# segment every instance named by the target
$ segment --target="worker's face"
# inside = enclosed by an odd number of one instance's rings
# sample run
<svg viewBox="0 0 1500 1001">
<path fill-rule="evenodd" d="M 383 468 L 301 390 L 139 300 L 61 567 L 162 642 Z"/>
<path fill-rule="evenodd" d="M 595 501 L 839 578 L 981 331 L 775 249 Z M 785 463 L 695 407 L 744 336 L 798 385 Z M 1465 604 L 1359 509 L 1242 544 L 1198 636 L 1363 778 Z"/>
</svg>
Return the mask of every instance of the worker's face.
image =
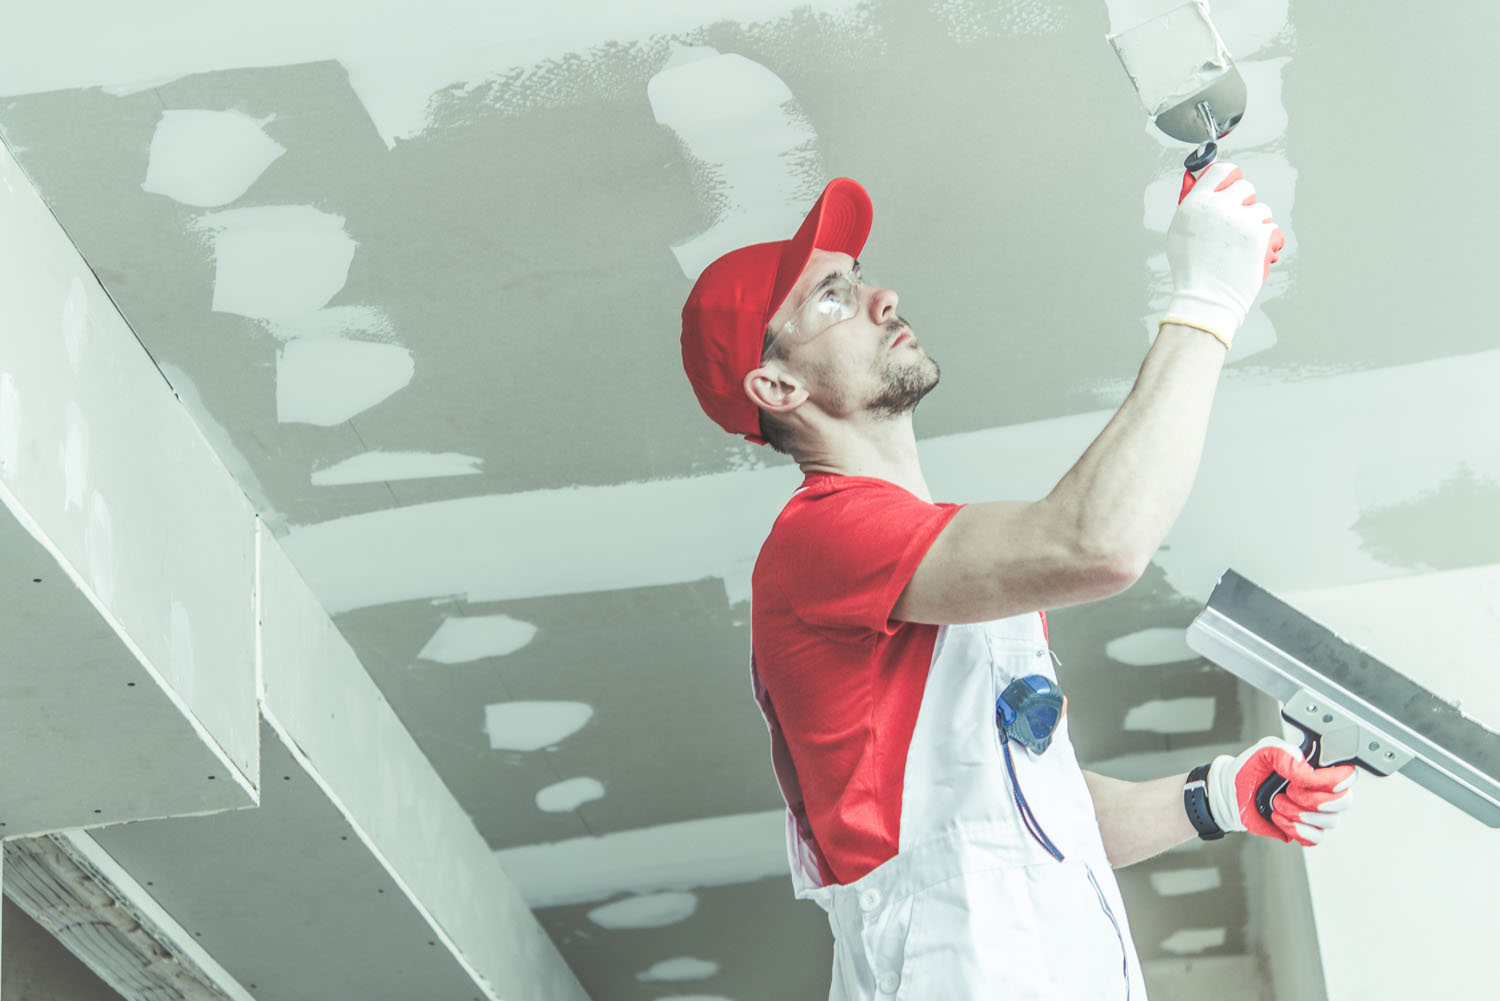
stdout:
<svg viewBox="0 0 1500 1001">
<path fill-rule="evenodd" d="M 922 349 L 906 321 L 896 313 L 898 297 L 894 291 L 861 281 L 855 261 L 850 255 L 817 250 L 770 323 L 769 355 L 806 380 L 811 396 L 832 413 L 845 414 L 863 411 L 888 416 L 909 413 L 938 380 L 938 366 Z"/>
</svg>

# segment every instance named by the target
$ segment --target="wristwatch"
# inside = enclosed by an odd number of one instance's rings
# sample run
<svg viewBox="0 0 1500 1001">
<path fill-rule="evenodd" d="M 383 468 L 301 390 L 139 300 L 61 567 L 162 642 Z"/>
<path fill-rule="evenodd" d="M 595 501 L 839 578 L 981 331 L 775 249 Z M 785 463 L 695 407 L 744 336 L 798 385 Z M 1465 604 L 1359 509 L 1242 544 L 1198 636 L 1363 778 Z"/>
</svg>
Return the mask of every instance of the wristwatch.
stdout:
<svg viewBox="0 0 1500 1001">
<path fill-rule="evenodd" d="M 1205 764 L 1197 767 L 1189 773 L 1184 789 L 1184 804 L 1187 816 L 1202 840 L 1211 841 L 1223 838 L 1226 833 L 1213 819 L 1209 806 L 1207 788 L 1207 779 L 1211 764 Z"/>
</svg>

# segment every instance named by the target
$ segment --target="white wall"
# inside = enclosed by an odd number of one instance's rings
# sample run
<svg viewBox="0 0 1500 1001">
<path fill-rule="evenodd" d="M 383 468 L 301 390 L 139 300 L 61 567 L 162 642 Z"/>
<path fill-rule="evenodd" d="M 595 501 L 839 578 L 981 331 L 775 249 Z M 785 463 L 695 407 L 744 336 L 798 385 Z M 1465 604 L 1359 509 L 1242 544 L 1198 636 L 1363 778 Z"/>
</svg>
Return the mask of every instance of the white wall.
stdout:
<svg viewBox="0 0 1500 1001">
<path fill-rule="evenodd" d="M 1488 828 L 1400 775 L 1381 779 L 1362 774 L 1353 808 L 1325 845 L 1304 854 L 1329 1001 L 1399 1001 L 1436 994 L 1459 998 L 1495 997 L 1500 966 L 1495 958 L 1496 902 L 1500 900 L 1500 830 Z M 1500 720 L 1500 567 L 1484 567 L 1284 596 L 1290 603 L 1444 699 L 1458 699 L 1465 712 L 1494 729 Z"/>
</svg>

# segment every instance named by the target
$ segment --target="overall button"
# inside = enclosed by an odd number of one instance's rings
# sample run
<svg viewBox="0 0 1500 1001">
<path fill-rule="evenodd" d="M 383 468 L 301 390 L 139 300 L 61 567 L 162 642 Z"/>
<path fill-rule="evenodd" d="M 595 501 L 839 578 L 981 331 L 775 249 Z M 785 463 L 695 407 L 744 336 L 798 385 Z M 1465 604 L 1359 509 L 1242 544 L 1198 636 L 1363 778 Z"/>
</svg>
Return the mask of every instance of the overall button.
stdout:
<svg viewBox="0 0 1500 1001">
<path fill-rule="evenodd" d="M 859 904 L 862 910 L 867 911 L 872 911 L 880 905 L 882 898 L 880 892 L 874 889 L 866 889 L 861 892 L 859 896 Z"/>
<path fill-rule="evenodd" d="M 900 975 L 891 971 L 883 974 L 878 978 L 877 985 L 879 992 L 886 994 L 894 994 L 900 983 Z"/>
</svg>

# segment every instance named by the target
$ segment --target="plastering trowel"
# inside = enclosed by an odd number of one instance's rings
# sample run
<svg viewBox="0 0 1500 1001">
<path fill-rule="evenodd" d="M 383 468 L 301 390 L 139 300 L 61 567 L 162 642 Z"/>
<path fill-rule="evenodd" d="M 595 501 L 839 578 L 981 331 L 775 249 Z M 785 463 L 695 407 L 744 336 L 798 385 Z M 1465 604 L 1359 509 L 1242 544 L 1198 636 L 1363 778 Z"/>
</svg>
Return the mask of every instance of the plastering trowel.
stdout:
<svg viewBox="0 0 1500 1001">
<path fill-rule="evenodd" d="M 1206 606 L 1189 627 L 1185 639 L 1191 649 L 1276 699 L 1283 706 L 1282 717 L 1302 731 L 1304 757 L 1317 767 L 1351 762 L 1376 775 L 1401 773 L 1488 826 L 1500 828 L 1500 735 L 1254 584 L 1230 569 L 1221 578 Z M 1286 784 L 1273 776 L 1257 789 L 1257 811 L 1270 820 L 1270 801 Z"/>
<path fill-rule="evenodd" d="M 1246 85 L 1209 18 L 1207 4 L 1201 0 L 1185 4 L 1108 38 L 1156 127 L 1171 138 L 1196 145 L 1183 164 L 1194 181 L 1218 156 L 1218 141 L 1234 129 L 1244 114 L 1247 96 Z"/>
</svg>

